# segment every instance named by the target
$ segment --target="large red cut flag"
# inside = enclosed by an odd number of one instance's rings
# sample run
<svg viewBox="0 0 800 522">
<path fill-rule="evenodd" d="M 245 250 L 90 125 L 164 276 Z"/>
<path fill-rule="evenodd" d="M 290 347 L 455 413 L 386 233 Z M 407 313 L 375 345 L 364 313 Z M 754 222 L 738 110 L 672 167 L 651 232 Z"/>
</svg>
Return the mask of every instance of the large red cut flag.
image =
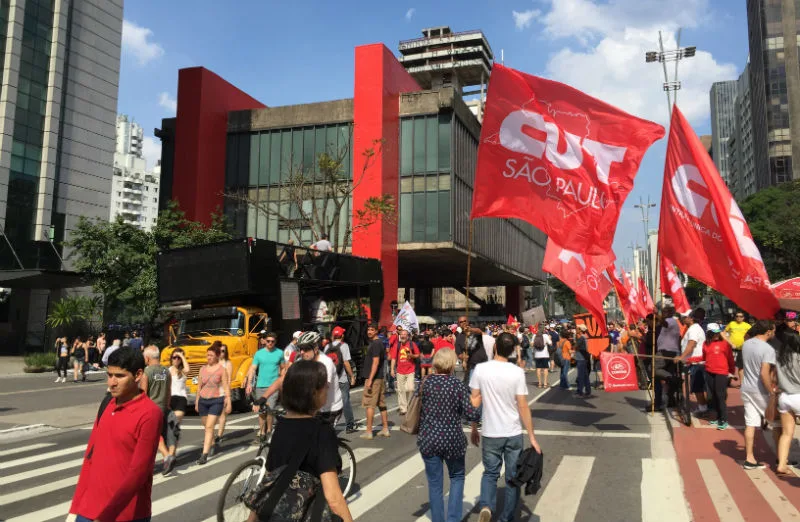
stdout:
<svg viewBox="0 0 800 522">
<path fill-rule="evenodd" d="M 606 269 L 614 260 L 614 255 L 610 251 L 604 255 L 595 256 L 583 255 L 563 248 L 548 238 L 542 269 L 563 282 L 575 292 L 578 303 L 585 307 L 593 316 L 600 328 L 603 336 L 608 334 L 603 302 L 610 291 L 613 284 L 606 274 Z"/>
<path fill-rule="evenodd" d="M 621 308 L 627 324 L 629 324 L 635 321 L 636 315 L 629 300 L 630 294 L 630 289 L 626 286 L 618 272 L 616 266 L 612 263 L 607 269 L 607 274 L 614 286 L 618 299 Z"/>
<path fill-rule="evenodd" d="M 770 288 L 770 284 L 760 253 L 738 206 L 725 185 L 706 150 L 679 109 L 674 107 L 666 158 L 660 218 L 659 251 L 684 272 L 717 290 L 757 318 L 772 318 L 780 307 Z"/>
<path fill-rule="evenodd" d="M 665 132 L 662 126 L 633 116 L 564 84 L 536 77 L 495 63 L 491 74 L 478 154 L 471 218 L 488 217 L 517 218 L 530 223 L 543 231 L 558 244 L 575 252 L 593 255 L 605 255 L 611 248 L 622 205 L 633 186 L 633 182 L 643 156 L 653 142 L 663 137 Z"/>
<path fill-rule="evenodd" d="M 639 281 L 639 285 L 641 304 L 641 309 L 644 313 L 645 317 L 650 314 L 654 312 L 655 308 L 653 300 L 648 289 L 644 281 L 640 276 Z"/>
<path fill-rule="evenodd" d="M 622 275 L 623 283 L 627 289 L 628 293 L 628 306 L 632 315 L 628 318 L 631 322 L 635 322 L 645 317 L 647 313 L 644 313 L 640 296 L 640 292 L 638 286 L 632 283 L 627 273 L 623 271 Z"/>
<path fill-rule="evenodd" d="M 684 289 L 671 261 L 662 255 L 660 261 L 661 281 L 662 293 L 671 297 L 676 311 L 681 314 L 688 312 L 691 308 L 688 302 Z"/>
</svg>

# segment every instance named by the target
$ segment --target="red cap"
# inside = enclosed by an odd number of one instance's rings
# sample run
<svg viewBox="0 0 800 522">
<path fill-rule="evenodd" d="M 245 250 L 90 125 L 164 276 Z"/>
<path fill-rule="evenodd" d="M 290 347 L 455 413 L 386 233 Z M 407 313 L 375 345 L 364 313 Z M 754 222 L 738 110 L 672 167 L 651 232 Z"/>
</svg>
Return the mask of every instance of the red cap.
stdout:
<svg viewBox="0 0 800 522">
<path fill-rule="evenodd" d="M 337 326 L 333 328 L 332 332 L 332 336 L 335 337 L 341 337 L 345 334 L 345 329 L 339 326 Z"/>
</svg>

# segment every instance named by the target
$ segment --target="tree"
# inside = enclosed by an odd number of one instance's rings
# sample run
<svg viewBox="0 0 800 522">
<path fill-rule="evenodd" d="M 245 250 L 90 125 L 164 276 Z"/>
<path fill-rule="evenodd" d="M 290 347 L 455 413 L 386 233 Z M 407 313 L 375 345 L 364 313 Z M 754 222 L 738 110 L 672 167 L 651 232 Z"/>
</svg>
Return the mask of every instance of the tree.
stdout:
<svg viewBox="0 0 800 522">
<path fill-rule="evenodd" d="M 281 201 L 262 201 L 251 196 L 246 189 L 224 192 L 223 197 L 247 209 L 252 209 L 271 220 L 277 220 L 282 228 L 288 229 L 296 243 L 301 244 L 301 233 L 305 230 L 310 230 L 314 238 L 318 239 L 325 235 L 329 238 L 334 251 L 345 252 L 349 249 L 354 232 L 368 228 L 380 220 L 396 222 L 397 207 L 394 198 L 388 194 L 368 198 L 360 208 L 354 209 L 352 221 L 349 216 L 342 216 L 342 211 L 352 199 L 353 193 L 365 181 L 368 170 L 379 160 L 382 153 L 382 140 L 375 140 L 370 148 L 363 151 L 364 167 L 350 179 L 346 174 L 346 162 L 349 158 L 349 145 L 333 150 L 328 150 L 317 155 L 315 165 L 297 165 L 291 157 L 285 169 L 285 179 L 280 185 Z"/>
<path fill-rule="evenodd" d="M 754 240 L 760 251 L 768 273 L 773 282 L 800 275 L 800 229 L 797 225 L 800 221 L 800 180 L 764 189 L 746 199 L 741 205 L 742 212 L 748 224 Z"/>
<path fill-rule="evenodd" d="M 161 250 L 223 241 L 231 238 L 227 222 L 220 213 L 215 213 L 209 226 L 188 220 L 175 202 L 170 202 L 167 208 L 160 213 L 155 227 L 149 232 L 125 223 L 119 218 L 115 221 L 81 219 L 72 233 L 72 240 L 67 244 L 74 249 L 71 256 L 75 258 L 75 268 L 84 274 L 91 283 L 94 291 L 103 296 L 106 323 L 111 319 L 126 324 L 145 324 L 146 334 L 156 325 L 159 307 L 156 271 L 156 255 Z"/>
<path fill-rule="evenodd" d="M 89 328 L 99 318 L 102 305 L 102 301 L 100 297 L 78 296 L 73 297 L 66 297 L 55 302 L 45 322 L 48 327 L 58 330 L 69 337 L 73 337 L 81 333 L 85 334 L 85 328 L 88 322 Z"/>
<path fill-rule="evenodd" d="M 555 277 L 550 275 L 547 280 L 552 293 L 553 299 L 563 307 L 565 314 L 569 316 L 573 315 L 583 308 L 577 303 L 574 291 L 564 283 Z"/>
</svg>

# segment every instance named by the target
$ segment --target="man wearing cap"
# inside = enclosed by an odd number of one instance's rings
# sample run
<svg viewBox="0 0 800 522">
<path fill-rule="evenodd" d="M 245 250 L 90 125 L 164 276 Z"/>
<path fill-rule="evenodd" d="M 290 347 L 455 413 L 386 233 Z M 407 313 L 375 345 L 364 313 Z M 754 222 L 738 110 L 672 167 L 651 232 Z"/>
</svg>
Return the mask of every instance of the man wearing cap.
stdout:
<svg viewBox="0 0 800 522">
<path fill-rule="evenodd" d="M 587 339 L 588 333 L 588 329 L 585 324 L 579 324 L 577 328 L 576 343 L 574 355 L 574 359 L 577 363 L 576 367 L 577 373 L 576 379 L 577 387 L 577 396 L 581 398 L 588 398 L 591 394 L 589 379 L 589 370 L 588 365 L 590 358 L 588 351 Z"/>
<path fill-rule="evenodd" d="M 292 340 L 289 345 L 288 344 L 284 350 L 283 349 L 284 361 L 288 365 L 291 361 L 292 353 L 297 352 L 297 341 L 303 332 L 299 331 L 295 331 L 292 336 Z"/>
<path fill-rule="evenodd" d="M 259 334 L 259 349 L 254 356 L 248 372 L 246 391 L 249 396 L 255 387 L 255 397 L 261 397 L 272 384 L 278 380 L 285 365 L 284 354 L 276 346 L 277 336 L 273 333 L 262 330 Z M 275 416 L 271 413 L 267 415 L 259 415 L 259 431 L 256 439 L 258 443 L 262 442 L 271 434 Z M 266 401 L 271 411 L 277 407 L 277 394 L 273 394 Z M 258 407 L 254 407 L 254 411 L 258 411 Z M 256 372 L 255 386 L 253 385 Z"/>
<path fill-rule="evenodd" d="M 341 391 L 343 404 L 343 413 L 345 418 L 347 434 L 356 431 L 354 416 L 350 400 L 350 387 L 355 384 L 355 377 L 352 370 L 351 363 L 351 357 L 349 345 L 342 340 L 345 333 L 345 329 L 339 326 L 335 326 L 332 331 L 332 343 L 326 348 L 325 355 L 335 354 L 343 364 L 336 366 L 343 368 L 339 373 L 339 387 Z"/>
<path fill-rule="evenodd" d="M 690 368 L 691 392 L 695 394 L 698 406 L 694 413 L 704 415 L 708 410 L 706 397 L 705 370 L 703 366 L 695 363 L 702 362 L 703 354 L 703 349 L 706 339 L 705 332 L 701 324 L 705 318 L 706 313 L 703 308 L 697 308 L 682 319 L 687 328 L 681 343 L 682 354 L 674 358 L 675 362 L 686 362 L 693 363 Z"/>
</svg>

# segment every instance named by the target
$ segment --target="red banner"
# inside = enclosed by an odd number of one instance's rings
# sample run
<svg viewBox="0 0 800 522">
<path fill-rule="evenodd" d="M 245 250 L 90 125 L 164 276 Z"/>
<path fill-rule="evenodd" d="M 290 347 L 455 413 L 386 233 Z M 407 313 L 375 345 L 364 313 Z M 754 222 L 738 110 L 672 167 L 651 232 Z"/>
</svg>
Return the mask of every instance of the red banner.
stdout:
<svg viewBox="0 0 800 522">
<path fill-rule="evenodd" d="M 683 287 L 675 271 L 674 266 L 671 261 L 662 255 L 660 260 L 661 282 L 662 293 L 671 297 L 676 311 L 681 314 L 687 312 L 691 309 Z"/>
<path fill-rule="evenodd" d="M 605 272 L 607 267 L 615 260 L 612 252 L 597 256 L 583 255 L 563 248 L 548 238 L 543 265 L 543 270 L 553 275 L 570 287 L 575 293 L 577 302 L 585 307 L 595 318 L 604 336 L 608 334 L 603 304 L 605 299 L 612 287 L 612 283 Z"/>
<path fill-rule="evenodd" d="M 621 278 L 616 267 L 613 263 L 606 270 L 609 278 L 610 278 L 615 288 L 619 303 L 627 325 L 635 321 L 636 314 L 632 308 L 629 300 L 630 296 L 630 291 Z"/>
<path fill-rule="evenodd" d="M 659 251 L 683 271 L 722 293 L 757 318 L 772 318 L 780 307 L 770 288 L 770 284 L 760 253 L 738 206 L 725 185 L 708 153 L 678 108 L 674 107 L 666 158 L 660 219 Z"/>
<path fill-rule="evenodd" d="M 643 308 L 641 302 L 639 287 L 631 282 L 627 273 L 623 271 L 622 275 L 623 283 L 628 290 L 628 305 L 631 313 L 630 320 L 633 323 L 646 316 L 643 312 Z"/>
<path fill-rule="evenodd" d="M 633 181 L 643 156 L 652 143 L 664 136 L 664 127 L 635 117 L 566 85 L 532 76 L 496 63 L 492 69 L 479 148 L 471 218 L 485 217 L 518 218 L 539 228 L 557 243 L 575 252 L 604 256 L 611 248 L 622 205 L 633 186 Z"/>
<path fill-rule="evenodd" d="M 617 392 L 636 391 L 639 389 L 635 362 L 633 354 L 626 354 L 603 352 L 600 356 L 601 369 L 603 378 L 603 384 L 606 392 Z"/>
<path fill-rule="evenodd" d="M 641 303 L 641 309 L 645 316 L 654 312 L 655 308 L 650 292 L 645 283 L 643 278 L 639 277 L 639 287 Z"/>
</svg>

